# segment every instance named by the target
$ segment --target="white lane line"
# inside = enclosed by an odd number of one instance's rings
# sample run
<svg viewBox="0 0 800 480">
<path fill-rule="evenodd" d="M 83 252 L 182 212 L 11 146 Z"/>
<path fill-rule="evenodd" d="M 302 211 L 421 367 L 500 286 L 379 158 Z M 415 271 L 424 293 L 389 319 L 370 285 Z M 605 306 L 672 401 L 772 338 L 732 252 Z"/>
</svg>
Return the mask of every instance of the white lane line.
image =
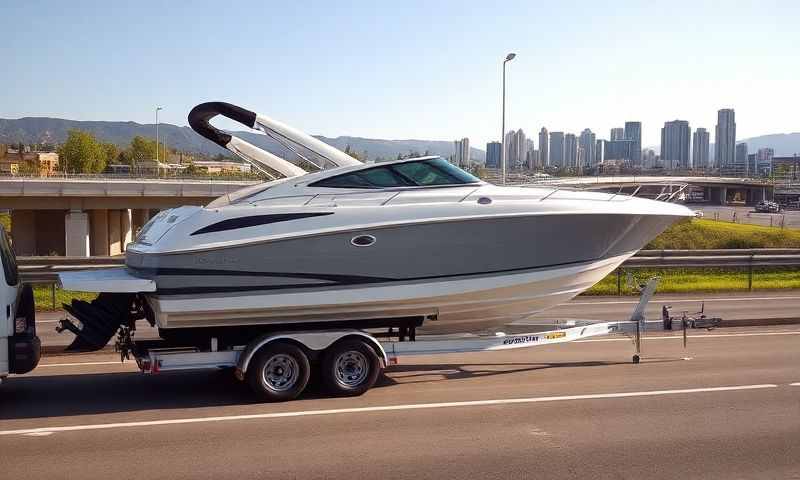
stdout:
<svg viewBox="0 0 800 480">
<path fill-rule="evenodd" d="M 795 382 L 797 383 L 791 383 L 788 385 L 792 386 L 796 386 L 800 387 L 800 382 Z"/>
<path fill-rule="evenodd" d="M 653 298 L 650 302 L 663 303 L 675 303 L 698 302 L 729 302 L 752 301 L 787 300 L 800 300 L 800 296 L 777 296 L 775 297 L 737 297 L 705 298 L 690 299 L 678 298 L 673 299 L 669 298 Z M 560 308 L 567 307 L 574 305 L 589 305 L 638 304 L 639 300 L 621 300 L 617 301 L 605 301 L 569 302 L 559 306 Z"/>
<path fill-rule="evenodd" d="M 36 368 L 49 367 L 67 367 L 78 366 L 101 365 L 124 365 L 124 363 L 119 361 L 99 361 L 97 362 L 80 362 L 70 363 L 48 364 L 39 364 Z"/>
<path fill-rule="evenodd" d="M 777 388 L 778 384 L 757 384 L 753 385 L 744 385 L 716 387 L 612 393 L 520 398 L 451 402 L 396 405 L 317 410 L 224 416 L 202 417 L 146 421 L 47 427 L 0 431 L 0 436 L 17 435 L 39 435 L 50 433 L 140 427 L 248 420 L 363 413 L 448 408 L 537 403 L 565 401 L 643 397 L 699 393 L 737 391 Z"/>
<path fill-rule="evenodd" d="M 713 338 L 736 337 L 767 336 L 796 335 L 800 335 L 800 331 L 780 331 L 778 332 L 742 333 L 720 334 L 701 334 L 689 335 L 688 338 L 694 339 Z M 631 341 L 629 337 L 623 338 L 609 338 L 597 339 L 577 340 L 571 343 L 613 342 L 618 341 Z M 676 334 L 678 335 L 662 336 L 646 336 L 641 337 L 645 340 L 654 340 L 683 339 L 682 335 Z"/>
</svg>

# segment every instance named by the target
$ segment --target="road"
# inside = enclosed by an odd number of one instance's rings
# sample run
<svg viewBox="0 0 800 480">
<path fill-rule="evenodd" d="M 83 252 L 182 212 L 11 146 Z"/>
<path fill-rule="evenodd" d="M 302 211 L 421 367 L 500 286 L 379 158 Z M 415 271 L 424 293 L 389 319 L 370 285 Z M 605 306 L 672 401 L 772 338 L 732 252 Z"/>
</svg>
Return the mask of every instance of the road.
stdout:
<svg viewBox="0 0 800 480">
<path fill-rule="evenodd" d="M 630 340 L 612 337 L 515 351 L 419 357 L 390 369 L 380 385 L 359 398 L 325 398 L 313 392 L 298 401 L 280 404 L 254 404 L 243 386 L 221 371 L 142 376 L 129 364 L 116 364 L 110 354 L 48 357 L 32 375 L 10 378 L 0 392 L 0 468 L 5 478 L 237 478 L 721 478 L 800 478 L 800 325 L 693 332 L 686 352 L 677 337 L 661 335 L 645 340 L 643 363 L 632 365 Z"/>
<path fill-rule="evenodd" d="M 648 319 L 656 320 L 661 318 L 661 307 L 665 304 L 673 306 L 672 315 L 678 315 L 683 311 L 694 312 L 699 311 L 702 301 L 706 304 L 706 314 L 712 317 L 719 317 L 725 320 L 767 320 L 800 318 L 800 294 L 794 290 L 744 293 L 668 294 L 656 295 L 649 304 L 646 313 Z M 528 330 L 550 329 L 555 322 L 573 319 L 589 319 L 607 321 L 628 320 L 637 301 L 638 297 L 598 296 L 580 296 L 569 302 L 505 329 L 509 332 Z M 57 320 L 64 317 L 64 312 L 38 312 L 37 317 L 38 333 L 44 345 L 55 347 L 68 345 L 74 339 L 71 333 L 58 334 L 54 331 Z M 152 338 L 157 336 L 155 330 L 148 327 L 145 322 L 138 322 L 137 338 Z"/>
<path fill-rule="evenodd" d="M 697 204 L 686 204 L 688 208 L 702 211 L 705 219 L 728 221 L 757 225 L 779 227 L 783 224 L 784 228 L 800 229 L 800 211 L 796 210 L 783 211 L 779 214 L 761 213 L 756 212 L 752 206 L 720 206 Z"/>
</svg>

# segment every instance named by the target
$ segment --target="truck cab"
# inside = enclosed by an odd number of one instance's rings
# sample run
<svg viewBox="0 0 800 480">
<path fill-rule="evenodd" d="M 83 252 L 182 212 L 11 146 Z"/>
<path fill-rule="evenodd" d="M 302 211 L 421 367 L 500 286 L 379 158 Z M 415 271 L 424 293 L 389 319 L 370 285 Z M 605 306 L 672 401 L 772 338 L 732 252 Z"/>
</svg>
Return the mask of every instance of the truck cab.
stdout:
<svg viewBox="0 0 800 480">
<path fill-rule="evenodd" d="M 33 293 L 30 285 L 22 285 L 17 268 L 16 258 L 9 237 L 0 224 L 0 380 L 4 379 L 8 374 L 22 374 L 33 370 L 38 364 L 40 357 L 41 343 L 36 334 L 35 323 L 35 309 Z"/>
</svg>

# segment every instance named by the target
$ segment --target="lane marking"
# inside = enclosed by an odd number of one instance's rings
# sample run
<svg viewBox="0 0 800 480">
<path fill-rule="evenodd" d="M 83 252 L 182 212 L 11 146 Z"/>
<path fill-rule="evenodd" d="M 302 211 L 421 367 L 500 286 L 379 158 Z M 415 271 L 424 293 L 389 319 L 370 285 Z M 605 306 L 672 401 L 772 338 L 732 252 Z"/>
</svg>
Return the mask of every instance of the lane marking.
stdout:
<svg viewBox="0 0 800 480">
<path fill-rule="evenodd" d="M 758 301 L 781 300 L 800 300 L 800 296 L 778 296 L 774 297 L 725 297 L 705 299 L 701 298 L 695 299 L 688 299 L 678 298 L 674 299 L 662 298 L 653 298 L 650 302 L 667 303 L 705 302 L 721 302 Z M 574 305 L 602 305 L 606 304 L 610 305 L 619 304 L 638 304 L 639 300 L 620 300 L 618 301 L 605 301 L 569 302 L 558 306 L 558 308 L 568 307 Z"/>
<path fill-rule="evenodd" d="M 800 382 L 795 382 L 797 383 L 791 383 L 788 385 L 792 386 L 796 386 L 800 387 Z"/>
<path fill-rule="evenodd" d="M 434 403 L 395 405 L 303 411 L 189 418 L 145 421 L 46 427 L 0 431 L 0 436 L 19 435 L 39 435 L 60 432 L 67 432 L 155 426 L 265 419 L 380 412 L 485 406 L 538 403 L 565 401 L 626 398 L 716 392 L 742 391 L 777 388 L 778 384 L 753 384 L 732 386 L 629 392 L 538 397 Z"/>
<path fill-rule="evenodd" d="M 695 339 L 711 338 L 734 337 L 768 336 L 795 335 L 800 335 L 800 331 L 780 331 L 778 332 L 744 333 L 718 334 L 703 334 L 689 335 L 688 338 Z M 578 340 L 571 342 L 574 343 L 609 342 L 620 341 L 631 341 L 631 338 L 627 337 L 623 338 L 614 338 L 594 339 Z M 656 340 L 679 339 L 684 338 L 679 334 L 666 336 L 642 336 L 642 340 Z"/>
</svg>

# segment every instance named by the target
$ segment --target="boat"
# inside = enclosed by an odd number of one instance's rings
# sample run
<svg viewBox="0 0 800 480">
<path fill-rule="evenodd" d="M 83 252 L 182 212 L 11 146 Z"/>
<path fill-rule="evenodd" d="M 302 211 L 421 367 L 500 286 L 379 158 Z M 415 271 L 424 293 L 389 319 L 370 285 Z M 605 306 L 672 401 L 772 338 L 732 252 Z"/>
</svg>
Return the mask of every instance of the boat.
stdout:
<svg viewBox="0 0 800 480">
<path fill-rule="evenodd" d="M 379 163 L 364 163 L 292 127 L 231 104 L 214 102 L 197 105 L 189 115 L 189 123 L 197 133 L 240 156 L 272 180 L 220 197 L 204 207 L 188 206 L 162 211 L 150 220 L 127 247 L 124 269 L 61 274 L 64 289 L 103 292 L 94 303 L 74 301 L 65 308 L 95 333 L 66 321 L 61 326 L 78 334 L 74 349 L 93 349 L 105 344 L 121 324 L 143 318 L 159 328 L 160 335 L 199 341 L 211 335 L 234 338 L 243 331 L 332 328 L 389 329 L 400 332 L 443 334 L 492 330 L 563 303 L 594 285 L 675 221 L 694 216 L 685 206 L 631 196 L 539 186 L 494 186 L 434 155 Z M 296 154 L 296 164 L 213 127 L 209 121 L 219 114 L 261 131 Z"/>
</svg>

